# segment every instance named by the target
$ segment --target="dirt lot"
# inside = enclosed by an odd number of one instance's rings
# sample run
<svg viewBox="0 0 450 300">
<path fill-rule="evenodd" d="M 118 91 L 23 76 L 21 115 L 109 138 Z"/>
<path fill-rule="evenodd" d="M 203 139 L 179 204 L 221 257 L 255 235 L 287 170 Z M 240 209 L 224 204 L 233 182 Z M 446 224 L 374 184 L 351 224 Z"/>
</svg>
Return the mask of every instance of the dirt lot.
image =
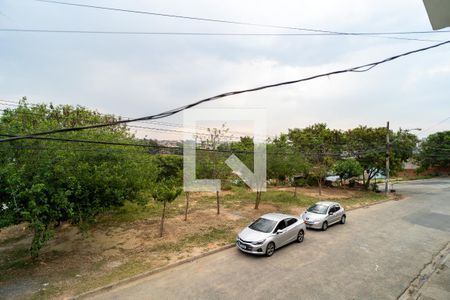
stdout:
<svg viewBox="0 0 450 300">
<path fill-rule="evenodd" d="M 216 215 L 215 196 L 202 193 L 191 194 L 188 220 L 184 221 L 185 197 L 181 197 L 170 205 L 163 238 L 158 238 L 160 206 L 152 201 L 144 207 L 129 203 L 123 207 L 102 215 L 96 221 L 86 232 L 82 233 L 75 227 L 65 223 L 57 229 L 54 237 L 43 249 L 38 259 L 32 261 L 28 256 L 28 249 L 32 236 L 25 223 L 0 230 L 0 298 L 65 298 L 121 279 L 188 258 L 233 242 L 236 233 L 253 219 L 266 212 L 281 211 L 298 215 L 309 205 L 319 199 L 317 190 L 310 188 L 299 188 L 294 198 L 293 188 L 272 188 L 263 195 L 259 210 L 254 209 L 254 195 L 241 187 L 222 193 L 221 215 Z M 386 200 L 383 195 L 353 190 L 325 188 L 321 199 L 334 199 L 349 208 Z"/>
</svg>

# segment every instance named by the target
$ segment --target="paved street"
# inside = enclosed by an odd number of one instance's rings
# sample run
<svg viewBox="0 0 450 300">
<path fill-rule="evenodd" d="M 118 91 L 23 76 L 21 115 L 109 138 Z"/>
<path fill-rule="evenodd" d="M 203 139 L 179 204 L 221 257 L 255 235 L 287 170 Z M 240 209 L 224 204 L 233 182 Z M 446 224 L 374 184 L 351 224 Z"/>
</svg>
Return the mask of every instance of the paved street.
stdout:
<svg viewBox="0 0 450 300">
<path fill-rule="evenodd" d="M 405 200 L 388 202 L 348 212 L 347 224 L 333 226 L 325 232 L 307 230 L 303 244 L 292 244 L 279 250 L 270 258 L 245 255 L 233 248 L 148 277 L 127 285 L 96 296 L 95 299 L 302 299 L 396 299 L 432 258 L 436 254 L 450 242 L 450 179 L 434 179 L 432 180 L 411 182 L 395 185 L 396 190 L 406 196 Z"/>
</svg>

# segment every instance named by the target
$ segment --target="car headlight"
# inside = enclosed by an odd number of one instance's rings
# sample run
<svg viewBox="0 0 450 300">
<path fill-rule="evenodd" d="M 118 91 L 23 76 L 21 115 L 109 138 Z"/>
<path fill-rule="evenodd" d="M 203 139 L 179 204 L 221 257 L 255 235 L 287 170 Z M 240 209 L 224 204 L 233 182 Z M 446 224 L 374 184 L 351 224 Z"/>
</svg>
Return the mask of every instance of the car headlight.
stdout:
<svg viewBox="0 0 450 300">
<path fill-rule="evenodd" d="M 260 245 L 264 243 L 266 239 L 263 239 L 263 240 L 252 242 L 253 245 Z"/>
</svg>

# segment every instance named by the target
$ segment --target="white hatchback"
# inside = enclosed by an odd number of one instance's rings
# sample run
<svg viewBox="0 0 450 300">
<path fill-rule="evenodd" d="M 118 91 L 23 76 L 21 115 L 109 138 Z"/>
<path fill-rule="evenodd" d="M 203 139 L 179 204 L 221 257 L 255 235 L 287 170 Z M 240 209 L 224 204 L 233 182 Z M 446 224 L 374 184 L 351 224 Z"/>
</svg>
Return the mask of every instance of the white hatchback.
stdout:
<svg viewBox="0 0 450 300">
<path fill-rule="evenodd" d="M 331 225 L 337 223 L 345 224 L 346 220 L 346 215 L 345 210 L 340 204 L 336 202 L 326 201 L 322 201 L 316 203 L 307 209 L 301 216 L 307 228 L 312 228 L 326 230 Z"/>
</svg>

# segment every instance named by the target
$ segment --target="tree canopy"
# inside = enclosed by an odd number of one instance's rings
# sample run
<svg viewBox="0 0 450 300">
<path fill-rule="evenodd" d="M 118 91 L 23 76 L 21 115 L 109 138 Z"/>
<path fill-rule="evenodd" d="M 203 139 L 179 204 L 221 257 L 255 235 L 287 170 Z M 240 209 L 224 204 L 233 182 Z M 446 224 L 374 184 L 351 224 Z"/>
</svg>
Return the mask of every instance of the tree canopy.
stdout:
<svg viewBox="0 0 450 300">
<path fill-rule="evenodd" d="M 420 151 L 418 155 L 418 159 L 422 169 L 426 169 L 430 167 L 446 168 L 450 168 L 450 131 L 445 131 L 439 132 L 429 135 L 420 145 Z"/>
<path fill-rule="evenodd" d="M 30 250 L 32 255 L 37 255 L 39 250 L 52 235 L 52 229 L 60 223 L 65 221 L 82 226 L 99 213 L 111 207 L 122 205 L 125 200 L 140 201 L 140 192 L 149 188 L 157 175 L 157 170 L 152 157 L 140 148 L 129 148 L 79 143 L 73 143 L 35 139 L 25 139 L 16 141 L 0 143 L 0 227 L 26 222 L 35 233 Z M 67 127 L 114 121 L 114 116 L 105 116 L 82 107 L 43 105 L 29 106 L 24 99 L 18 108 L 5 111 L 0 118 L 0 134 L 18 135 Z M 85 139 L 100 141 L 129 142 L 135 141 L 133 135 L 129 133 L 125 126 L 118 125 L 110 127 L 53 135 L 57 137 Z"/>
</svg>

